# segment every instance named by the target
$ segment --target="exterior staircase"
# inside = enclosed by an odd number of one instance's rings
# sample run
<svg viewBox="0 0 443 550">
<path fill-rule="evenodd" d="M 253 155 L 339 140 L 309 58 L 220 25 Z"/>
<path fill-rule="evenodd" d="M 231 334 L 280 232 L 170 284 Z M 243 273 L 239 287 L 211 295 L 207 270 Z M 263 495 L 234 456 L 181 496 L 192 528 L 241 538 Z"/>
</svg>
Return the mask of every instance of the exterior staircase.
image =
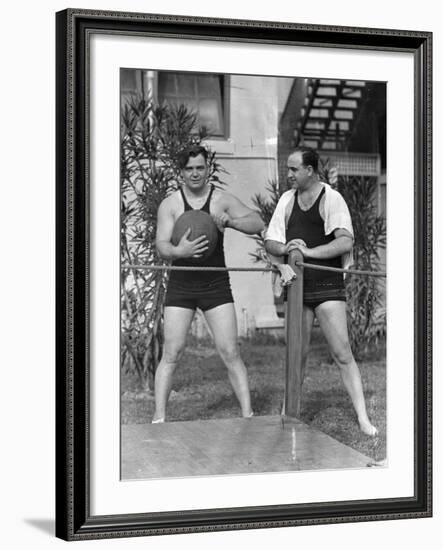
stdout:
<svg viewBox="0 0 443 550">
<path fill-rule="evenodd" d="M 303 145 L 314 148 L 319 151 L 346 151 L 348 143 L 357 124 L 362 105 L 366 97 L 366 82 L 357 81 L 314 79 L 309 79 L 307 83 L 306 94 L 294 134 L 296 146 Z"/>
</svg>

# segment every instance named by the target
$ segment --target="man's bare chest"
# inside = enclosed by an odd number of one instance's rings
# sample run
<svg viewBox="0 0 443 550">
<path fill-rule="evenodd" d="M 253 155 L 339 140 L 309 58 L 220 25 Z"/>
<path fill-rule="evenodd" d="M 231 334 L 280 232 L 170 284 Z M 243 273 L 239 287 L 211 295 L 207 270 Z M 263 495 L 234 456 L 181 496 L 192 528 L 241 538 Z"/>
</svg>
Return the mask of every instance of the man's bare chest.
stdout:
<svg viewBox="0 0 443 550">
<path fill-rule="evenodd" d="M 213 192 L 208 205 L 208 196 L 201 197 L 203 198 L 186 196 L 185 198 L 187 205 L 181 196 L 177 196 L 173 208 L 173 216 L 175 220 L 182 215 L 185 210 L 190 208 L 193 210 L 202 210 L 208 212 L 210 215 L 219 216 L 225 212 L 226 208 L 222 199 L 216 192 Z"/>
</svg>

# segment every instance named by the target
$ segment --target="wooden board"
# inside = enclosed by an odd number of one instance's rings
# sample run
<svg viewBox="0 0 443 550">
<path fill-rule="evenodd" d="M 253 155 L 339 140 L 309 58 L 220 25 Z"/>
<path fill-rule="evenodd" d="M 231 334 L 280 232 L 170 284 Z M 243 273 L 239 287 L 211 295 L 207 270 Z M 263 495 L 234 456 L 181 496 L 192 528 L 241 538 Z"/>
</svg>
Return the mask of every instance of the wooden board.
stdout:
<svg viewBox="0 0 443 550">
<path fill-rule="evenodd" d="M 242 418 L 156 424 L 135 424 L 122 426 L 121 437 L 122 446 L 121 479 L 143 479 L 249 473 L 352 468 L 367 467 L 371 459 L 297 420 L 283 424 L 280 416 L 264 416 L 247 419 Z"/>
</svg>

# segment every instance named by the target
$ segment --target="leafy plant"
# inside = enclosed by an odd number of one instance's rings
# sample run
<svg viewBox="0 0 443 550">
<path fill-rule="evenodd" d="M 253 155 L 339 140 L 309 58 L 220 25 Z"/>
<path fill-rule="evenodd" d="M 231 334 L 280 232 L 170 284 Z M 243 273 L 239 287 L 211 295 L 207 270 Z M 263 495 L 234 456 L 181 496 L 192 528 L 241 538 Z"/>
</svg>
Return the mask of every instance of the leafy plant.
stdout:
<svg viewBox="0 0 443 550">
<path fill-rule="evenodd" d="M 122 264 L 121 279 L 121 363 L 124 370 L 137 372 L 142 388 L 151 388 L 154 374 L 161 357 L 163 341 L 163 320 L 162 313 L 168 272 L 134 268 L 129 266 L 163 264 L 156 249 L 155 240 L 157 225 L 157 210 L 162 201 L 168 194 L 177 189 L 179 182 L 179 170 L 177 159 L 179 152 L 188 146 L 201 143 L 207 136 L 206 130 L 198 128 L 196 114 L 183 105 L 176 106 L 166 104 L 158 105 L 149 97 L 139 95 L 134 97 L 125 104 L 121 117 L 121 260 Z M 222 183 L 217 175 L 223 170 L 216 161 L 214 152 L 209 152 L 209 179 L 216 184 Z"/>
<path fill-rule="evenodd" d="M 337 187 L 343 196 L 350 210 L 354 229 L 354 268 L 369 271 L 381 271 L 380 251 L 386 247 L 386 223 L 384 218 L 378 215 L 375 200 L 377 185 L 376 178 L 363 176 L 339 176 Z M 384 279 L 370 276 L 347 276 L 345 280 L 348 297 L 348 323 L 351 345 L 358 359 L 364 355 L 386 335 L 386 315 Z"/>
<path fill-rule="evenodd" d="M 353 251 L 354 261 L 353 268 L 366 271 L 381 271 L 380 251 L 386 248 L 386 221 L 384 217 L 378 215 L 375 199 L 377 195 L 377 178 L 367 176 L 348 176 L 338 175 L 336 169 L 331 164 L 330 159 L 325 159 L 321 164 L 319 172 L 322 180 L 327 182 L 341 193 L 349 208 L 353 224 L 354 234 L 354 247 Z M 376 277 L 349 275 L 344 278 L 348 299 L 347 303 L 348 315 L 348 329 L 352 349 L 357 359 L 361 359 L 386 336 L 386 312 L 384 279 Z"/>
</svg>

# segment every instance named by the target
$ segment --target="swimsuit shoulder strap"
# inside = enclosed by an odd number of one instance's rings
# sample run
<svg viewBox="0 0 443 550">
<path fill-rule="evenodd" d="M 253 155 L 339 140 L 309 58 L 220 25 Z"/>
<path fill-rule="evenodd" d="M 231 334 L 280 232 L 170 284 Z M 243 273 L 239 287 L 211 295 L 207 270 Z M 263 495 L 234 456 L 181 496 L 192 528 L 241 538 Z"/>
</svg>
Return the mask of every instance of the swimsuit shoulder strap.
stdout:
<svg viewBox="0 0 443 550">
<path fill-rule="evenodd" d="M 180 191 L 183 201 L 184 205 L 184 209 L 185 211 L 190 210 L 192 210 L 192 208 L 189 204 L 186 198 L 182 187 L 180 185 L 179 190 Z"/>
<path fill-rule="evenodd" d="M 206 201 L 201 210 L 205 211 L 209 213 L 210 209 L 210 203 L 211 199 L 214 189 L 214 185 L 211 184 L 210 192 L 209 193 Z"/>
</svg>

